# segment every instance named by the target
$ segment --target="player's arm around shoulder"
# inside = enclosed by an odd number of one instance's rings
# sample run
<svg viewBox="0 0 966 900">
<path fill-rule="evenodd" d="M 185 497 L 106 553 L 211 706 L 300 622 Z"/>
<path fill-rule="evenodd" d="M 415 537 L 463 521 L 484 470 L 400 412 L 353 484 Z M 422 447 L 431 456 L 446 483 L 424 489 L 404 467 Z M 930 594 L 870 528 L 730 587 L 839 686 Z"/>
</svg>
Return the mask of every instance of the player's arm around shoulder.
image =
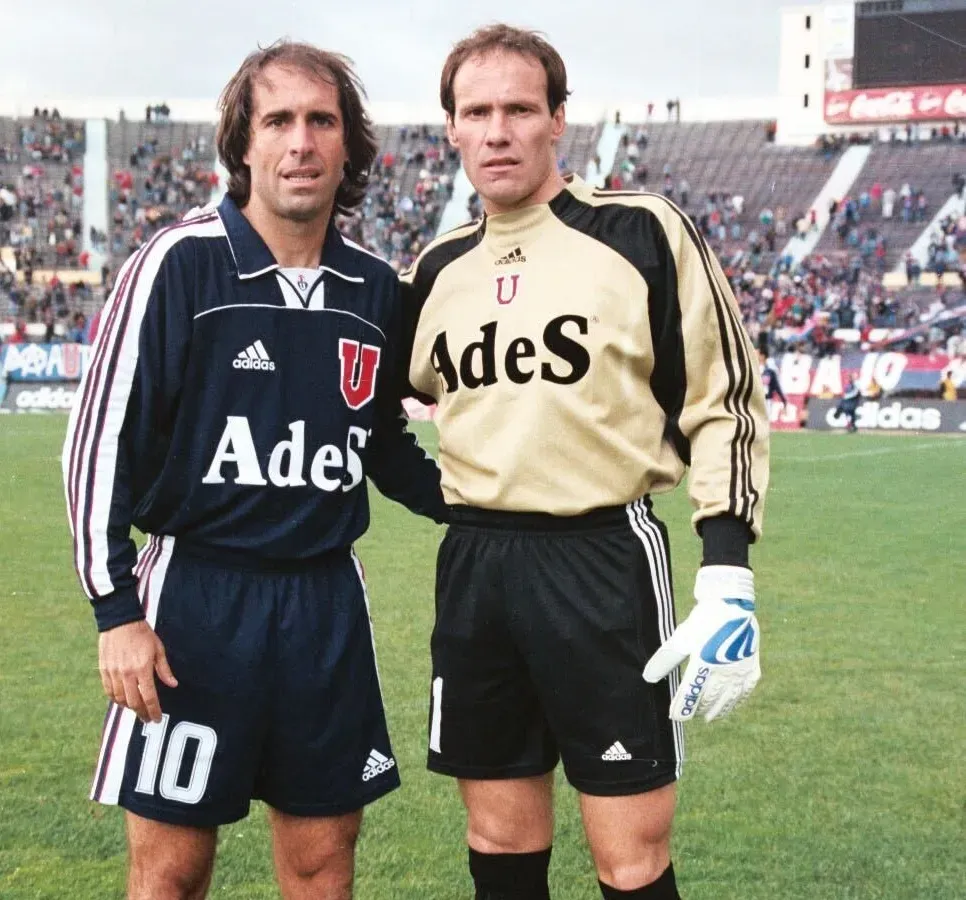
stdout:
<svg viewBox="0 0 966 900">
<path fill-rule="evenodd" d="M 385 360 L 377 379 L 376 394 L 376 412 L 368 461 L 368 475 L 383 495 L 405 506 L 414 513 L 427 516 L 437 522 L 446 521 L 447 514 L 440 483 L 440 470 L 433 457 L 420 446 L 416 437 L 410 430 L 402 401 L 415 395 L 409 383 L 409 372 L 415 324 L 395 273 L 389 273 L 383 287 L 389 307 L 385 320 Z"/>
</svg>

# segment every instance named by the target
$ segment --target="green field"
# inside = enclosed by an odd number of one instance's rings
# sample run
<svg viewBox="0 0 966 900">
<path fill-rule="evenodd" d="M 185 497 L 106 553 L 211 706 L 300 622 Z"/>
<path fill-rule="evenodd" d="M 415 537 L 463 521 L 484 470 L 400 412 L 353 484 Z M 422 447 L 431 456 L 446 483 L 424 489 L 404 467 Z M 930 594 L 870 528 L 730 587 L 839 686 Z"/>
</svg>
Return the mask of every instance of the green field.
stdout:
<svg viewBox="0 0 966 900">
<path fill-rule="evenodd" d="M 829 434 L 778 434 L 773 441 L 773 485 L 766 511 L 766 540 L 753 553 L 763 634 L 763 680 L 746 707 L 721 723 L 688 725 L 689 757 L 681 787 L 673 858 L 686 900 L 859 900 L 952 900 L 966 896 L 966 440 Z M 0 899 L 122 897 L 124 862 L 121 813 L 86 801 L 104 707 L 96 666 L 94 622 L 71 568 L 58 456 L 66 419 L 59 416 L 10 416 L 0 419 L 0 560 Z M 441 531 L 375 496 L 373 529 L 359 547 L 368 575 L 386 703 L 404 787 L 368 811 L 358 855 L 358 900 L 469 898 L 461 807 L 452 782 L 424 771 L 434 557 Z M 222 830 L 212 897 L 275 897 L 264 815 L 257 806 L 248 820 Z M 551 884 L 556 900 L 599 897 L 571 793 L 561 780 Z M 680 612 L 687 609 L 699 545 L 688 533 L 688 504 L 682 491 L 656 503 L 672 534 Z"/>
</svg>

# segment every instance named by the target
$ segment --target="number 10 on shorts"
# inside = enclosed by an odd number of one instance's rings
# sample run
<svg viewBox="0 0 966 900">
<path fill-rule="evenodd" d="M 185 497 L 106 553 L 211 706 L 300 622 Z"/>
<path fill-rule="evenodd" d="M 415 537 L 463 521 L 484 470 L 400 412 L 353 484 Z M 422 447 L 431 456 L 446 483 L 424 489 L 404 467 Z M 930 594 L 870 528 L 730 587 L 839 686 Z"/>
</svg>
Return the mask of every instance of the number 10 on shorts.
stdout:
<svg viewBox="0 0 966 900">
<path fill-rule="evenodd" d="M 165 738 L 169 724 L 170 716 L 164 713 L 160 722 L 148 722 L 143 725 L 142 734 L 145 740 L 135 792 L 154 796 L 156 788 L 164 799 L 187 804 L 196 804 L 201 800 L 205 792 L 217 743 L 217 733 L 209 727 L 186 721 L 178 722 L 172 730 L 165 750 Z M 182 776 L 182 769 L 189 742 L 196 745 L 194 758 L 189 772 Z M 160 768 L 160 781 L 157 776 Z"/>
</svg>

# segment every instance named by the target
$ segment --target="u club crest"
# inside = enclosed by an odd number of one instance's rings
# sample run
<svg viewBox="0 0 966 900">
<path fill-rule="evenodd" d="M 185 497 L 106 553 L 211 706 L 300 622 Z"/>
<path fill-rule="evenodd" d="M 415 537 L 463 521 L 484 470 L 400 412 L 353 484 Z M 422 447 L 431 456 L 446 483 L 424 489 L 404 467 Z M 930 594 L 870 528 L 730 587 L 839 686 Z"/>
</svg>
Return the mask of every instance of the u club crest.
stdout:
<svg viewBox="0 0 966 900">
<path fill-rule="evenodd" d="M 339 339 L 340 376 L 340 389 L 349 409 L 358 410 L 371 400 L 375 393 L 376 377 L 382 350 L 378 347 L 343 338 Z"/>
<path fill-rule="evenodd" d="M 512 302 L 517 293 L 520 276 L 519 274 L 511 274 L 509 275 L 500 275 L 495 278 L 496 284 L 496 299 L 500 305 L 506 305 Z"/>
<path fill-rule="evenodd" d="M 301 293 L 305 293 L 308 287 L 308 283 L 305 278 L 303 274 L 300 273 L 297 279 L 297 286 Z"/>
</svg>

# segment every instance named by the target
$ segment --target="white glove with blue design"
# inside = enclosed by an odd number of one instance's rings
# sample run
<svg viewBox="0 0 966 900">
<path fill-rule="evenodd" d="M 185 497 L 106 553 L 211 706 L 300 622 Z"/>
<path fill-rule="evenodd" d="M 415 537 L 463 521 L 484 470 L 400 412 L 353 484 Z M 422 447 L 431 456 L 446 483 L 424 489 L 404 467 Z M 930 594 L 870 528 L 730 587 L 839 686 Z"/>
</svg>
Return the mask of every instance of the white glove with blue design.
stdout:
<svg viewBox="0 0 966 900">
<path fill-rule="evenodd" d="M 679 687 L 670 703 L 670 719 L 683 722 L 691 720 L 700 712 L 710 721 L 731 711 L 749 695 L 760 678 L 759 648 L 760 630 L 755 614 L 754 576 L 750 569 L 737 566 L 712 565 L 699 568 L 695 585 L 696 604 L 688 616 L 647 662 L 643 675 L 648 682 L 658 682 L 690 656 Z"/>
</svg>

